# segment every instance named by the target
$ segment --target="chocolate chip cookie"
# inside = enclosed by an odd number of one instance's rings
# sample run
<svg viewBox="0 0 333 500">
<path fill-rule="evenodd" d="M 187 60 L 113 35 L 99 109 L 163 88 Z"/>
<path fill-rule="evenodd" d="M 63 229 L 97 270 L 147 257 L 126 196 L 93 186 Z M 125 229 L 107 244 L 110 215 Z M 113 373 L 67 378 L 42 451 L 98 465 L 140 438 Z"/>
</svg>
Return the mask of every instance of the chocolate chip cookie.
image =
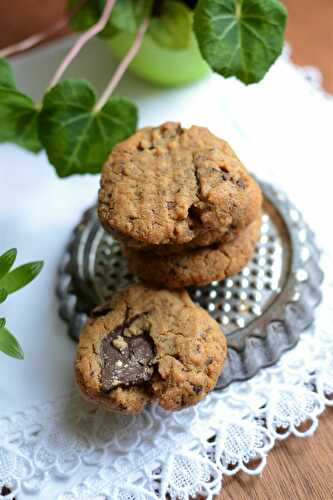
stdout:
<svg viewBox="0 0 333 500">
<path fill-rule="evenodd" d="M 261 216 L 247 227 L 241 230 L 233 240 L 192 251 L 185 254 L 162 256 L 153 253 L 134 250 L 123 245 L 123 252 L 127 258 L 130 271 L 146 282 L 156 286 L 163 286 L 167 288 L 180 288 L 192 285 L 203 285 L 215 280 L 220 280 L 237 273 L 244 267 L 251 258 L 260 232 Z"/>
<path fill-rule="evenodd" d="M 88 398 L 110 410 L 131 413 L 140 412 L 149 401 L 157 400 L 162 407 L 168 410 L 179 410 L 197 403 L 213 389 L 225 361 L 227 348 L 225 338 L 219 326 L 206 311 L 193 303 L 186 291 L 155 290 L 140 284 L 131 286 L 119 294 L 110 302 L 94 310 L 91 317 L 83 328 L 78 346 L 75 367 L 77 383 L 83 394 Z"/>
<path fill-rule="evenodd" d="M 231 232 L 236 233 L 247 226 L 257 218 L 262 202 L 261 189 L 248 173 L 227 142 L 216 137 L 205 128 L 194 126 L 188 129 L 182 128 L 179 123 L 166 123 L 158 127 L 142 129 L 125 141 L 115 146 L 102 172 L 98 211 L 101 222 L 105 229 L 128 239 L 127 246 L 158 246 L 171 245 L 172 253 L 180 253 L 174 246 L 188 245 L 193 247 L 206 246 L 218 241 Z"/>
</svg>

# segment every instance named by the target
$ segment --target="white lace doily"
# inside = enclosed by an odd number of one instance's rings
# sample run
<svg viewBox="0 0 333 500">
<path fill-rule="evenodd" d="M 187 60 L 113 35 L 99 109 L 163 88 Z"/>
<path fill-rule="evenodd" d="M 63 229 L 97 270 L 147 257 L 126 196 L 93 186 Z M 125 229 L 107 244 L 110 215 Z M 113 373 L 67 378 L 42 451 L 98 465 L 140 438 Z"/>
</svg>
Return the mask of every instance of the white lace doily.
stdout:
<svg viewBox="0 0 333 500">
<path fill-rule="evenodd" d="M 0 433 L 3 439 L 0 449 L 0 487 L 5 485 L 12 490 L 5 498 L 35 497 L 42 492 L 41 498 L 56 498 L 60 500 L 140 500 L 166 498 L 167 493 L 172 500 L 185 500 L 199 493 L 210 500 L 223 486 L 223 475 L 232 475 L 241 470 L 250 475 L 260 474 L 266 464 L 266 458 L 275 441 L 287 438 L 291 434 L 300 437 L 311 436 L 317 427 L 319 415 L 327 405 L 333 406 L 333 339 L 331 332 L 333 305 L 332 301 L 321 305 L 315 326 L 303 334 L 297 347 L 285 354 L 276 366 L 264 370 L 247 382 L 233 384 L 224 391 L 213 393 L 197 406 L 177 413 L 167 413 L 155 405 L 138 416 L 126 416 L 109 414 L 85 402 L 74 392 L 44 405 L 2 417 L 0 421 Z M 324 282 L 324 297 L 332 296 L 333 282 Z"/>
<path fill-rule="evenodd" d="M 136 417 L 111 415 L 83 401 L 75 391 L 56 398 L 50 391 L 51 402 L 31 406 L 23 410 L 4 413 L 5 407 L 1 408 L 0 425 L 0 489 L 7 499 L 110 500 L 142 500 L 168 498 L 172 500 L 185 500 L 198 494 L 210 499 L 222 489 L 224 475 L 232 475 L 241 470 L 250 475 L 260 474 L 266 464 L 267 455 L 277 440 L 285 439 L 291 434 L 301 437 L 310 436 L 317 428 L 319 415 L 327 405 L 333 405 L 333 338 L 331 334 L 333 311 L 331 260 L 324 256 L 323 267 L 326 277 L 323 288 L 324 302 L 318 309 L 316 323 L 311 329 L 303 333 L 297 346 L 283 356 L 276 366 L 264 370 L 247 382 L 233 384 L 223 392 L 214 392 L 197 406 L 171 415 L 155 405 Z M 35 215 L 27 234 L 32 234 L 37 224 L 42 248 L 52 247 L 49 242 L 43 243 L 43 235 L 50 232 L 50 210 L 43 221 L 39 218 L 42 193 L 33 202 L 27 194 L 21 217 L 25 217 L 26 206 Z M 56 374 L 61 381 L 61 359 L 67 365 L 71 354 L 65 354 L 70 349 L 63 333 L 53 341 L 51 352 L 57 357 L 56 369 L 49 360 L 43 365 L 45 384 L 51 384 L 48 373 Z M 24 385 L 22 371 L 20 387 L 15 378 L 15 369 L 5 361 L 1 373 L 2 381 L 7 380 L 6 385 L 0 383 L 0 392 L 6 390 L 12 375 L 19 399 L 31 389 L 31 380 Z M 295 187 L 299 181 L 299 174 L 293 176 L 291 164 L 289 174 L 282 180 L 273 167 L 265 169 L 267 176 L 294 191 L 295 204 L 300 193 Z M 56 218 L 52 219 L 56 230 L 58 220 L 64 220 L 69 210 L 56 205 L 58 198 L 45 191 L 45 205 L 57 207 Z M 309 92 L 315 95 L 311 105 L 315 106 L 319 85 L 316 71 L 312 70 L 301 74 L 311 81 L 311 90 L 304 93 L 304 102 L 308 103 Z M 61 199 L 73 199 L 74 183 L 61 181 Z M 249 139 L 251 126 L 239 130 L 234 122 L 235 137 L 238 132 L 241 143 Z M 256 96 L 260 86 L 253 90 L 253 100 L 271 99 L 270 90 Z M 315 203 L 308 214 L 313 217 L 311 224 L 318 219 Z M 38 172 L 39 185 L 43 187 L 42 160 Z M 57 262 L 62 250 L 61 242 L 52 262 Z M 41 323 L 46 331 L 50 320 L 49 314 Z M 6 396 L 11 406 L 20 407 L 18 403 Z M 48 280 L 44 286 L 44 294 L 53 284 Z M 30 303 L 34 315 L 38 310 L 37 303 Z M 86 199 L 86 191 L 82 190 L 82 197 L 87 205 L 92 201 Z M 283 120 L 283 116 L 278 114 L 279 103 L 275 103 L 276 116 Z M 285 62 L 280 65 L 281 72 L 291 65 Z M 61 328 L 54 320 L 49 330 Z M 244 123 L 249 115 L 249 107 L 243 114 Z M 7 150 L 3 154 L 12 158 L 13 150 Z M 267 125 L 258 121 L 256 131 Z M 293 70 L 290 75 L 297 75 L 302 70 Z M 29 351 L 30 359 L 40 360 Z M 288 78 L 281 83 L 288 89 Z M 306 150 L 301 158 L 306 158 L 310 155 Z M 312 181 L 304 177 L 304 186 Z M 24 218 L 16 224 L 28 223 Z M 298 88 L 295 76 L 294 91 Z M 311 148 L 308 140 L 304 148 Z M 149 112 L 144 120 L 150 121 Z M 284 134 L 284 140 L 288 141 L 288 134 Z M 267 148 L 271 144 L 267 135 Z M 225 89 L 229 89 L 229 83 L 225 83 Z M 38 370 L 37 364 L 31 370 Z M 58 243 L 56 234 L 54 244 Z M 79 215 L 74 213 L 73 220 Z"/>
</svg>

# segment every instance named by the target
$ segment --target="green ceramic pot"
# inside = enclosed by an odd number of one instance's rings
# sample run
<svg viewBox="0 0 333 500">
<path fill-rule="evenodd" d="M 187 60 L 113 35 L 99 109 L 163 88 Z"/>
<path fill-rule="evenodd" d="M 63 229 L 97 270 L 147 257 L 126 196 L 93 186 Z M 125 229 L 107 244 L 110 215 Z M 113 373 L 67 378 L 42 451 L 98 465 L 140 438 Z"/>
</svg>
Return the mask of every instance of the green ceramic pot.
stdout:
<svg viewBox="0 0 333 500">
<path fill-rule="evenodd" d="M 136 75 L 153 84 L 164 87 L 181 86 L 201 79 L 208 75 L 211 71 L 208 65 L 203 59 L 200 53 L 195 36 L 193 33 L 190 46 L 184 50 L 173 50 L 162 47 L 156 43 L 149 34 L 146 34 L 139 52 L 129 67 L 130 71 Z M 131 46 L 134 40 L 134 35 L 123 32 L 107 40 L 107 44 L 111 47 L 113 52 L 118 59 L 122 59 Z"/>
</svg>

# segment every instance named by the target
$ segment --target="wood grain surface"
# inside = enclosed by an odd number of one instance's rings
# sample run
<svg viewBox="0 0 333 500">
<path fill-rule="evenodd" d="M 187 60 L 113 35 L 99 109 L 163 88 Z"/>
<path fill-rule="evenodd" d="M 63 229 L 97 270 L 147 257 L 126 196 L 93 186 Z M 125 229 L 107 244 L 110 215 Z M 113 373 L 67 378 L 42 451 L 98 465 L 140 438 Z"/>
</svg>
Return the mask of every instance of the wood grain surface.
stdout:
<svg viewBox="0 0 333 500">
<path fill-rule="evenodd" d="M 269 455 L 267 465 L 261 477 L 251 477 L 242 473 L 225 479 L 223 491 L 216 499 L 223 500 L 313 500 L 329 500 L 333 498 L 333 408 L 329 408 L 319 419 L 319 426 L 314 436 L 302 439 L 293 437 L 279 443 Z"/>
<path fill-rule="evenodd" d="M 304 439 L 291 438 L 278 444 L 268 457 L 268 464 L 261 477 L 250 477 L 241 473 L 233 477 L 225 479 L 223 491 L 217 498 L 221 500 L 329 500 L 333 498 L 333 408 L 327 410 L 320 419 L 319 428 L 313 437 Z M 283 0 L 289 11 L 287 38 L 292 46 L 294 61 L 301 65 L 314 65 L 320 68 L 324 76 L 324 87 L 333 94 L 333 0 Z M 45 29 L 62 17 L 66 0 L 0 0 L 0 47 L 4 47 L 29 35 Z"/>
</svg>

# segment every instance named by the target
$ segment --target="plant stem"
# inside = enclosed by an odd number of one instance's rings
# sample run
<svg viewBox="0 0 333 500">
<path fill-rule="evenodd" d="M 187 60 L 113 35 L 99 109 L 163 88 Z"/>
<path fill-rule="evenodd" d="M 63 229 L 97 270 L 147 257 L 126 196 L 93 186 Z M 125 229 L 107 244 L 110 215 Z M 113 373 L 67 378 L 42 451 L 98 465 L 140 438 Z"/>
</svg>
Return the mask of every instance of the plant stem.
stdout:
<svg viewBox="0 0 333 500">
<path fill-rule="evenodd" d="M 43 32 L 35 34 L 21 41 L 0 50 L 0 57 L 7 57 L 17 53 L 22 52 L 33 47 L 37 45 L 46 39 L 57 33 L 67 26 L 70 20 L 80 9 L 85 2 L 86 4 L 86 0 L 83 0 L 65 17 Z"/>
<path fill-rule="evenodd" d="M 115 89 L 122 78 L 125 72 L 132 61 L 137 54 L 141 46 L 143 38 L 145 34 L 149 24 L 149 18 L 145 18 L 143 22 L 140 26 L 138 30 L 133 44 L 122 61 L 119 64 L 116 70 L 111 79 L 97 103 L 94 108 L 94 111 L 97 112 L 103 107 L 112 94 Z"/>
<path fill-rule="evenodd" d="M 82 35 L 81 35 L 73 46 L 69 51 L 64 59 L 56 71 L 54 75 L 49 84 L 49 88 L 53 87 L 61 78 L 67 68 L 80 51 L 85 44 L 92 38 L 104 29 L 108 21 L 110 16 L 116 0 L 107 0 L 101 16 L 98 22 L 94 25 Z"/>
</svg>

